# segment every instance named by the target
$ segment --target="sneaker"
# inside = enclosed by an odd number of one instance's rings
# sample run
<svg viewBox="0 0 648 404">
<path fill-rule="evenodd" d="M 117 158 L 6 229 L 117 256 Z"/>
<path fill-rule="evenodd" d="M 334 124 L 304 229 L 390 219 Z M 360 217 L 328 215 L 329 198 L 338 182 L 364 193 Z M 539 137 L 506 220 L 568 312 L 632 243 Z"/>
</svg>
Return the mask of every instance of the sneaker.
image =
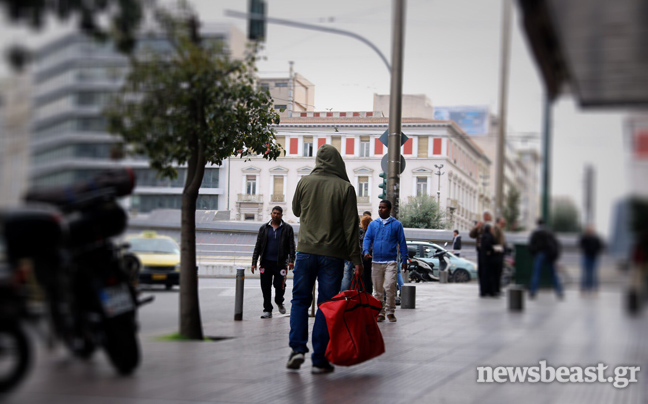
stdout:
<svg viewBox="0 0 648 404">
<path fill-rule="evenodd" d="M 301 365 L 305 360 L 305 356 L 304 353 L 297 352 L 293 350 L 290 355 L 286 366 L 288 369 L 299 370 Z"/>
<path fill-rule="evenodd" d="M 396 297 L 395 300 L 395 304 L 396 306 L 400 306 L 401 304 L 401 299 L 400 297 Z"/>
<path fill-rule="evenodd" d="M 313 374 L 325 374 L 334 372 L 335 369 L 334 366 L 329 363 L 327 363 L 322 366 L 317 366 L 313 365 L 311 372 Z"/>
<path fill-rule="evenodd" d="M 397 322 L 397 320 L 394 314 L 389 314 L 388 313 L 387 318 L 389 321 L 390 322 Z"/>
<path fill-rule="evenodd" d="M 284 305 L 283 304 L 279 304 L 278 307 L 278 311 L 279 309 L 280 314 L 286 314 L 286 310 Z"/>
<path fill-rule="evenodd" d="M 263 313 L 260 317 L 261 319 L 272 318 L 272 313 L 270 312 L 263 312 Z"/>
<path fill-rule="evenodd" d="M 377 322 L 384 322 L 385 320 L 385 316 L 383 314 L 379 314 L 379 316 L 377 318 Z"/>
</svg>

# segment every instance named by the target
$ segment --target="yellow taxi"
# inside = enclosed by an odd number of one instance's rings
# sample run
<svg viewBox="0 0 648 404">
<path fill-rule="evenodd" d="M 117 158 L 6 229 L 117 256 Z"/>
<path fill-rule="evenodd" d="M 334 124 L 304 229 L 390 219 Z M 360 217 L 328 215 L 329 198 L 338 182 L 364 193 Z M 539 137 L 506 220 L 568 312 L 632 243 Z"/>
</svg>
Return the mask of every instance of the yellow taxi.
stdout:
<svg viewBox="0 0 648 404">
<path fill-rule="evenodd" d="M 152 231 L 146 231 L 139 234 L 127 236 L 126 240 L 130 246 L 129 250 L 138 257 L 141 263 L 141 268 L 139 276 L 139 280 L 140 284 L 155 284 L 164 285 L 167 290 L 172 289 L 174 285 L 179 285 L 180 255 L 180 250 L 178 245 L 171 237 L 160 235 Z"/>
</svg>

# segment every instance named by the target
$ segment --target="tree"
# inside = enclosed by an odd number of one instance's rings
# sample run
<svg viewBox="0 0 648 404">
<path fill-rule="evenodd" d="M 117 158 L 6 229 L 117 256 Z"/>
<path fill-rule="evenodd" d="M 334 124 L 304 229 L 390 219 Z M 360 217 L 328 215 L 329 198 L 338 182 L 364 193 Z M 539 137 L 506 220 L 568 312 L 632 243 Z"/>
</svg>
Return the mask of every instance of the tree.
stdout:
<svg viewBox="0 0 648 404">
<path fill-rule="evenodd" d="M 198 19 L 185 2 L 181 2 L 180 11 L 174 11 L 176 17 L 165 11 L 157 12 L 156 18 L 174 49 L 168 54 L 159 54 L 149 51 L 140 59 L 131 58 L 131 71 L 121 91 L 121 95 L 115 98 L 107 110 L 109 132 L 122 136 L 128 152 L 148 155 L 151 167 L 157 170 L 161 177 L 175 178 L 177 165 L 187 164 L 187 175 L 182 195 L 181 233 L 180 335 L 192 339 L 203 339 L 198 298 L 195 235 L 195 218 L 196 202 L 206 163 L 221 165 L 223 161 L 231 156 L 242 157 L 260 155 L 264 158 L 275 160 L 282 150 L 274 141 L 276 135 L 272 124 L 279 124 L 279 116 L 274 111 L 269 94 L 255 86 L 255 52 L 249 52 L 244 60 L 233 60 L 223 53 L 219 42 L 200 35 Z"/>
<path fill-rule="evenodd" d="M 441 211 L 438 204 L 434 198 L 427 195 L 421 195 L 414 197 L 410 197 L 406 204 L 400 206 L 400 220 L 404 227 L 412 228 L 441 229 L 445 228 L 445 215 Z"/>
<path fill-rule="evenodd" d="M 505 230 L 513 231 L 517 230 L 517 223 L 520 213 L 520 192 L 514 187 L 510 187 L 506 197 L 505 204 L 503 211 L 503 216 L 506 220 L 507 225 Z"/>
<path fill-rule="evenodd" d="M 100 0 L 88 1 L 74 0 L 58 1 L 36 0 L 0 0 L 0 6 L 5 10 L 5 14 L 10 22 L 17 24 L 23 24 L 33 29 L 39 30 L 43 28 L 44 22 L 47 16 L 51 15 L 63 22 L 76 18 L 79 30 L 84 33 L 100 40 L 112 39 L 118 51 L 128 54 L 132 52 L 136 43 L 135 35 L 143 18 L 143 2 L 139 0 Z M 10 65 L 14 68 L 20 70 L 30 59 L 30 52 L 21 45 L 14 45 L 7 50 L 6 55 Z M 108 19 L 99 18 L 107 15 Z M 102 20 L 106 20 L 107 23 L 102 24 Z"/>
<path fill-rule="evenodd" d="M 567 197 L 557 197 L 552 199 L 552 210 L 550 218 L 551 226 L 552 230 L 556 232 L 580 232 L 581 226 L 579 218 L 580 216 L 580 212 L 571 198 Z"/>
</svg>

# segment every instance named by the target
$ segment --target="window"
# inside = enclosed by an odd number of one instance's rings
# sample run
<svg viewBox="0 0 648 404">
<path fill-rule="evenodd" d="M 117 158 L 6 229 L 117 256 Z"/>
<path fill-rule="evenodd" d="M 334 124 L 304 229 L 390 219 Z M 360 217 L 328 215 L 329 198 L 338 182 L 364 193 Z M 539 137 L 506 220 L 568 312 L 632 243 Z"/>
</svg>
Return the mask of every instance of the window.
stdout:
<svg viewBox="0 0 648 404">
<path fill-rule="evenodd" d="M 201 188 L 218 188 L 219 182 L 219 168 L 205 168 L 203 179 L 202 181 Z"/>
<path fill-rule="evenodd" d="M 269 92 L 269 84 L 267 83 L 261 83 L 260 87 L 262 91 Z"/>
<path fill-rule="evenodd" d="M 427 184 L 427 177 L 417 177 L 416 180 L 416 184 L 417 196 L 426 195 L 428 195 Z"/>
<path fill-rule="evenodd" d="M 252 175 L 248 175 L 247 177 L 246 175 L 246 194 L 249 195 L 256 195 L 256 176 Z"/>
<path fill-rule="evenodd" d="M 362 176 L 358 177 L 358 196 L 361 197 L 368 197 L 369 195 L 369 177 L 367 176 Z"/>
<path fill-rule="evenodd" d="M 360 141 L 360 157 L 369 157 L 370 153 L 370 141 L 368 136 L 361 136 Z"/>
<path fill-rule="evenodd" d="M 273 193 L 271 199 L 272 202 L 284 202 L 284 175 L 274 175 L 273 178 Z"/>
<path fill-rule="evenodd" d="M 303 156 L 306 157 L 312 157 L 313 155 L 313 138 L 314 137 L 310 136 L 308 137 L 304 137 L 303 140 Z"/>
<path fill-rule="evenodd" d="M 285 144 L 286 146 L 285 140 L 285 136 L 277 136 L 276 139 L 276 144 L 280 146 L 281 146 L 281 148 L 285 150 Z"/>
<path fill-rule="evenodd" d="M 331 145 L 336 148 L 337 151 L 341 153 L 341 136 L 331 136 Z"/>
<path fill-rule="evenodd" d="M 275 87 L 288 87 L 288 82 L 276 82 L 275 85 Z"/>
<path fill-rule="evenodd" d="M 244 215 L 244 220 L 247 221 L 253 221 L 255 220 L 255 216 L 256 215 L 247 213 L 245 214 Z"/>
<path fill-rule="evenodd" d="M 285 104 L 276 104 L 274 107 L 275 110 L 285 110 L 287 109 L 287 105 Z"/>
<path fill-rule="evenodd" d="M 418 150 L 417 157 L 428 157 L 428 137 L 426 136 L 421 136 L 419 137 L 418 138 Z"/>
</svg>

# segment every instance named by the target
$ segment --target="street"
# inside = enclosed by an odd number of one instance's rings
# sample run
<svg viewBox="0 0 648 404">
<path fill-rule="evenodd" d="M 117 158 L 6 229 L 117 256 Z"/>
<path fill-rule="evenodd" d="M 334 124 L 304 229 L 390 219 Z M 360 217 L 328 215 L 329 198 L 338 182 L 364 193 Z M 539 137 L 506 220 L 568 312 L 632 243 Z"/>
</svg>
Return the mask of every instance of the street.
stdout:
<svg viewBox="0 0 648 404">
<path fill-rule="evenodd" d="M 565 301 L 560 302 L 547 290 L 534 301 L 527 300 L 524 313 L 512 313 L 507 310 L 507 299 L 478 299 L 476 283 L 462 284 L 425 283 L 416 285 L 416 308 L 412 310 L 397 309 L 398 323 L 381 323 L 387 353 L 378 358 L 350 368 L 338 367 L 332 375 L 310 375 L 310 360 L 297 372 L 287 372 L 284 367 L 290 350 L 288 346 L 289 314 L 279 315 L 275 310 L 273 319 L 261 320 L 261 293 L 257 279 L 246 279 L 243 321 L 234 322 L 234 279 L 205 279 L 199 280 L 201 312 L 205 335 L 218 340 L 214 342 L 163 341 L 161 337 L 177 332 L 179 292 L 147 287 L 142 293 L 155 295 L 155 302 L 142 308 L 140 337 L 143 359 L 140 367 L 132 377 L 117 377 L 102 353 L 87 362 L 71 359 L 61 347 L 49 353 L 40 340 L 36 361 L 25 383 L 6 399 L 7 403 L 40 403 L 55 404 L 106 403 L 133 404 L 168 403 L 327 403 L 349 400 L 358 403 L 518 403 L 635 403 L 646 402 L 646 378 L 643 371 L 648 362 L 645 338 L 648 328 L 645 318 L 628 318 L 621 309 L 622 289 L 617 285 L 604 285 L 597 298 L 582 298 L 574 287 L 568 287 Z M 554 366 L 588 366 L 603 363 L 609 367 L 608 374 L 617 366 L 641 366 L 637 381 L 622 389 L 606 383 L 477 383 L 477 366 L 537 366 L 542 359 Z M 292 281 L 288 281 L 286 296 L 290 298 Z"/>
</svg>

